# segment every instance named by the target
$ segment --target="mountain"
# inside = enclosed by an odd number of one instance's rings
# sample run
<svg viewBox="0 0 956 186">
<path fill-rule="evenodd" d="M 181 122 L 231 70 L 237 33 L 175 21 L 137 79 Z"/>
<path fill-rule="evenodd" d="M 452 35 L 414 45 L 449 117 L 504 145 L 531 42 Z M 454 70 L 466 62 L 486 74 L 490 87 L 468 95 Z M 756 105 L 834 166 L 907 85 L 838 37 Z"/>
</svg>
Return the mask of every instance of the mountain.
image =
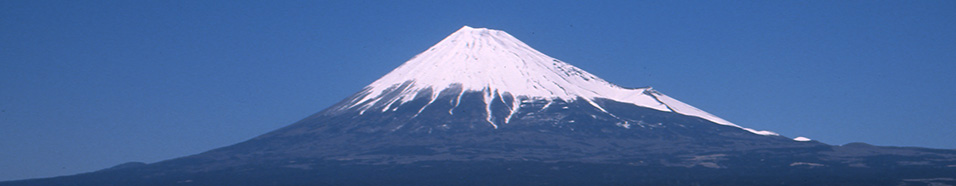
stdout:
<svg viewBox="0 0 956 186">
<path fill-rule="evenodd" d="M 503 31 L 465 26 L 353 95 L 322 111 L 290 125 L 240 143 L 185 157 L 149 164 L 129 163 L 95 172 L 63 177 L 5 182 L 0 185 L 609 185 L 956 185 L 956 150 L 903 147 L 881 147 L 858 143 L 836 146 L 800 137 L 791 139 L 772 132 L 742 127 L 677 100 L 651 88 L 624 88 L 536 50 Z"/>
</svg>

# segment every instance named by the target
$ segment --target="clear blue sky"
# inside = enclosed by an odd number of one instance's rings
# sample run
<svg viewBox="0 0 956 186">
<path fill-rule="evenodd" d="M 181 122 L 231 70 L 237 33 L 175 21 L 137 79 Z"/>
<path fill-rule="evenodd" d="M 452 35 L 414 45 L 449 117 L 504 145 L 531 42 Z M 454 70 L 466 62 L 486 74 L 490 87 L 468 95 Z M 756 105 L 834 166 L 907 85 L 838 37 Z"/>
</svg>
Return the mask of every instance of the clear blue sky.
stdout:
<svg viewBox="0 0 956 186">
<path fill-rule="evenodd" d="M 474 2 L 419 1 L 415 2 L 368 1 L 304 2 L 280 1 L 241 2 L 235 1 L 105 1 L 0 1 L 0 180 L 56 176 L 96 170 L 131 161 L 154 162 L 197 153 L 236 143 L 284 126 L 327 107 L 353 93 L 464 25 L 504 30 L 545 53 L 579 67 L 619 85 L 631 87 L 651 86 L 669 95 L 745 127 L 774 131 L 789 137 L 804 136 L 830 144 L 842 144 L 859 141 L 880 145 L 956 148 L 956 24 L 956 1 L 863 1 L 637 2 L 543 1 L 537 2 L 486 1 Z"/>
</svg>

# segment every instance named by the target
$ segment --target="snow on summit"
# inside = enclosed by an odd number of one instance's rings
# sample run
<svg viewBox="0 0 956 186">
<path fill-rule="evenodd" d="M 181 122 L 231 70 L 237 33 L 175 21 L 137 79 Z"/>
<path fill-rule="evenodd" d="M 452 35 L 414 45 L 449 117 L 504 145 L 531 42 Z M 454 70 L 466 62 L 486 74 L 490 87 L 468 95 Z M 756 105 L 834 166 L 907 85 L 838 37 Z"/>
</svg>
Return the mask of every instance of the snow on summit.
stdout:
<svg viewBox="0 0 956 186">
<path fill-rule="evenodd" d="M 759 131 L 739 126 L 660 93 L 650 88 L 642 88 L 630 89 L 617 86 L 583 70 L 537 51 L 504 31 L 465 26 L 369 85 L 348 105 L 346 109 L 359 109 L 362 113 L 372 111 L 385 112 L 394 104 L 401 104 L 416 98 L 419 93 L 430 91 L 433 102 L 442 90 L 461 87 L 460 95 L 466 92 L 483 92 L 489 122 L 497 129 L 496 123 L 491 122 L 490 103 L 496 95 L 509 96 L 515 100 L 546 100 L 585 101 L 603 111 L 602 107 L 594 101 L 599 98 L 607 99 L 668 112 L 673 112 L 703 118 L 718 124 L 733 126 L 761 135 L 778 135 L 768 131 Z M 521 101 L 512 101 L 510 108 L 519 108 Z M 512 109 L 511 115 L 519 110 Z"/>
</svg>

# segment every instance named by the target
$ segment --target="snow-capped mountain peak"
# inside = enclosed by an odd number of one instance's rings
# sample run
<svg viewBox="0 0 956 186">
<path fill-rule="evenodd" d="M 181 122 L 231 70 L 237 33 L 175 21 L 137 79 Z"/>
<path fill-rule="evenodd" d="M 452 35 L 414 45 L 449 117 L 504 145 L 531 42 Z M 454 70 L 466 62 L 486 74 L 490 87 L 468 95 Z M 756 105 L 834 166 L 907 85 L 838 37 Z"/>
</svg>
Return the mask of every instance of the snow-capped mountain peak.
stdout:
<svg viewBox="0 0 956 186">
<path fill-rule="evenodd" d="M 492 119 L 490 103 L 496 95 L 511 98 L 511 112 L 505 120 L 506 124 L 522 102 L 516 100 L 544 100 L 585 101 L 602 111 L 606 111 L 594 100 L 599 99 L 607 99 L 668 112 L 673 112 L 703 118 L 719 124 L 738 127 L 760 135 L 778 135 L 772 132 L 744 128 L 662 94 L 650 88 L 642 88 L 630 89 L 617 86 L 583 70 L 537 51 L 504 31 L 464 26 L 424 52 L 418 55 L 369 85 L 343 109 L 358 109 L 362 113 L 371 111 L 386 112 L 395 104 L 405 103 L 425 93 L 434 101 L 440 92 L 453 88 L 460 88 L 459 97 L 466 92 L 483 92 L 488 121 L 494 128 L 499 127 Z"/>
</svg>

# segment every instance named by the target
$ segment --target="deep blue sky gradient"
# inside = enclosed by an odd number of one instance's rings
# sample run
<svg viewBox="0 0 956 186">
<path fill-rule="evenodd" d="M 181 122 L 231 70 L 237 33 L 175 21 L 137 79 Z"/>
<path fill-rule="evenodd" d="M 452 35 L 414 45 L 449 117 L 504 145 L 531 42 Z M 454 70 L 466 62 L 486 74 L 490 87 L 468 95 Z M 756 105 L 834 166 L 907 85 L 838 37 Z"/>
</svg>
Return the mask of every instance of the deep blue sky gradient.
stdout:
<svg viewBox="0 0 956 186">
<path fill-rule="evenodd" d="M 464 25 L 504 30 L 541 51 L 625 87 L 652 86 L 662 92 L 742 126 L 776 132 L 789 137 L 804 136 L 830 144 L 842 144 L 859 141 L 880 145 L 956 148 L 956 5 L 956 1 L 758 1 L 740 2 L 652 1 L 606 2 L 574 1 L 426 1 L 404 2 L 380 1 L 118 1 L 0 1 L 0 180 L 57 176 L 96 170 L 131 161 L 156 162 L 233 144 L 284 126 L 323 109 L 352 94 Z"/>
</svg>

